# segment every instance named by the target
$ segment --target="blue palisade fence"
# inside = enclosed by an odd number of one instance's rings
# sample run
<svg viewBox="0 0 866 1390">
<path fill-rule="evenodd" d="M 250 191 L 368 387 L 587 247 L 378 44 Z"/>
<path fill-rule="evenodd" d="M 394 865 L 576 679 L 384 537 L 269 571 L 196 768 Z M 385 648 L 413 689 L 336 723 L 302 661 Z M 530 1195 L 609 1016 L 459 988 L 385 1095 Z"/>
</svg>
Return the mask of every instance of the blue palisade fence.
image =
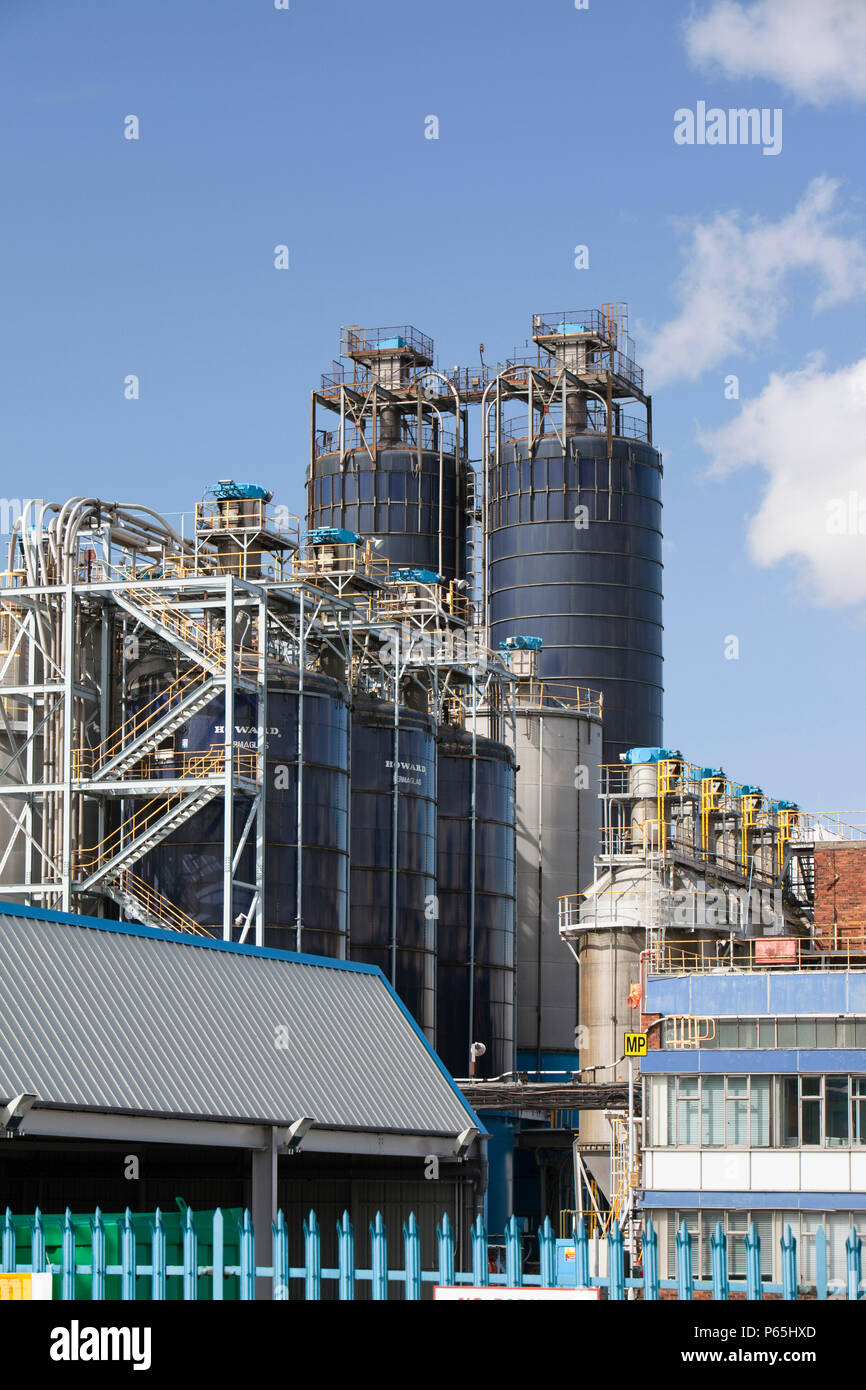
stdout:
<svg viewBox="0 0 866 1390">
<path fill-rule="evenodd" d="M 62 1218 L 46 1218 L 38 1208 L 30 1218 L 15 1217 L 8 1208 L 0 1225 L 0 1275 L 47 1271 L 53 1275 L 56 1299 L 255 1299 L 257 1279 L 269 1281 L 273 1299 L 354 1300 L 359 1282 L 374 1300 L 387 1300 L 390 1288 L 408 1301 L 421 1300 L 425 1284 L 472 1287 L 557 1287 L 556 1242 L 548 1217 L 537 1232 L 537 1250 L 513 1215 L 505 1226 L 505 1271 L 496 1267 L 483 1218 L 479 1215 L 470 1229 L 469 1270 L 456 1269 L 456 1233 L 446 1213 L 436 1227 L 435 1252 L 425 1252 L 414 1212 L 402 1225 L 402 1267 L 389 1269 L 388 1233 L 380 1211 L 369 1225 L 370 1268 L 356 1268 L 354 1227 L 347 1211 L 336 1225 L 337 1267 L 322 1266 L 322 1233 L 315 1211 L 310 1211 L 300 1230 L 303 1265 L 290 1265 L 290 1234 L 282 1211 L 271 1224 L 272 1254 L 269 1265 L 257 1264 L 255 1233 L 248 1209 L 227 1221 L 224 1211 L 195 1214 L 188 1206 L 183 1212 L 178 1236 L 169 1243 L 164 1215 L 158 1208 L 152 1218 L 125 1214 L 106 1219 L 98 1207 L 91 1217 L 74 1219 L 68 1208 Z M 600 1289 L 612 1301 L 637 1296 L 656 1302 L 664 1293 L 687 1301 L 701 1291 L 720 1301 L 739 1291 L 752 1301 L 773 1294 L 789 1301 L 805 1296 L 825 1301 L 831 1294 L 853 1300 L 864 1298 L 861 1238 L 853 1226 L 845 1243 L 845 1273 L 831 1285 L 828 1275 L 828 1240 L 822 1227 L 814 1234 L 814 1277 L 807 1286 L 799 1280 L 797 1240 L 786 1224 L 779 1245 L 780 1284 L 762 1277 L 760 1237 L 752 1222 L 743 1242 L 745 1278 L 730 1277 L 728 1238 L 719 1222 L 710 1239 L 710 1279 L 695 1275 L 693 1237 L 683 1221 L 675 1237 L 676 1276 L 661 1279 L 658 1234 L 648 1218 L 642 1234 L 642 1266 L 627 1273 L 625 1238 L 615 1219 L 605 1242 L 607 1259 L 591 1258 L 591 1243 L 582 1220 L 575 1225 L 569 1245 L 569 1286 Z M 424 1253 L 435 1253 L 435 1268 L 424 1268 Z M 530 1273 L 525 1258 L 530 1245 L 534 1263 Z M 608 1270 L 606 1274 L 591 1274 L 591 1268 Z"/>
</svg>

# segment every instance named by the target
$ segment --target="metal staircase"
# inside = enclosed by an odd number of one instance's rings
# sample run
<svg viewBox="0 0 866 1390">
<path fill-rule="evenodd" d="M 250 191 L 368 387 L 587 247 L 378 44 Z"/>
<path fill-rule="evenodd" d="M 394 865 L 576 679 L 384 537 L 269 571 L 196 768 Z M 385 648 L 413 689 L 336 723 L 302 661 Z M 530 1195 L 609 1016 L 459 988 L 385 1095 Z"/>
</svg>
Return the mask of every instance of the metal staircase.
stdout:
<svg viewBox="0 0 866 1390">
<path fill-rule="evenodd" d="M 93 849 L 82 851 L 78 867 L 87 875 L 76 884 L 76 891 L 86 892 L 102 884 L 107 891 L 108 884 L 117 881 L 124 870 L 139 860 L 167 836 L 213 800 L 221 792 L 221 787 L 213 782 L 191 782 L 190 788 L 153 798 L 139 808 Z"/>
<path fill-rule="evenodd" d="M 147 926 L 207 937 L 211 935 L 193 919 L 150 885 L 129 870 L 123 870 L 115 880 L 105 884 L 105 891 L 123 910 L 126 916 Z"/>
<path fill-rule="evenodd" d="M 120 774 L 151 752 L 174 733 L 189 719 L 209 704 L 224 686 L 218 677 L 199 668 L 184 675 L 157 695 L 93 750 L 76 750 L 74 775 L 94 781 L 107 780 Z"/>
<path fill-rule="evenodd" d="M 169 602 L 161 590 L 139 585 L 133 585 L 123 590 L 117 589 L 112 596 L 118 605 L 196 663 L 215 673 L 224 669 L 225 645 L 223 637 Z"/>
</svg>

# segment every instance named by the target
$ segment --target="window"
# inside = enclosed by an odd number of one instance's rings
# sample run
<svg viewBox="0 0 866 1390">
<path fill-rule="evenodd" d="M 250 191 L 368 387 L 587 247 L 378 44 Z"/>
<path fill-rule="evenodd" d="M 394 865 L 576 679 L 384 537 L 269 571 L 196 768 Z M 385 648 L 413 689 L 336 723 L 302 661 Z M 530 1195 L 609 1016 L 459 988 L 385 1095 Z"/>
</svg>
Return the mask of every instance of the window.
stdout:
<svg viewBox="0 0 866 1390">
<path fill-rule="evenodd" d="M 677 1103 L 677 1145 L 697 1146 L 699 1143 L 698 1111 L 699 1104 L 698 1097 L 699 1077 L 681 1077 L 677 1079 L 678 1088 Z"/>
<path fill-rule="evenodd" d="M 802 1077 L 800 1081 L 800 1122 L 801 1142 L 803 1146 L 815 1146 L 821 1143 L 822 1080 L 820 1077 Z"/>
<path fill-rule="evenodd" d="M 703 1146 L 720 1146 L 724 1144 L 724 1099 L 725 1077 L 702 1077 L 701 1096 L 702 1134 L 701 1138 Z"/>
<path fill-rule="evenodd" d="M 740 1076 L 649 1077 L 649 1143 L 655 1147 L 766 1147 L 770 1145 L 771 1078 Z M 866 1090 L 864 1090 L 864 1125 L 866 1125 Z"/>
<path fill-rule="evenodd" d="M 848 1081 L 847 1076 L 831 1076 L 824 1077 L 825 1113 L 825 1140 L 827 1145 L 833 1147 L 847 1146 L 849 1142 Z"/>
<path fill-rule="evenodd" d="M 677 1234 L 683 1221 L 692 1239 L 692 1267 L 694 1276 L 706 1279 L 712 1276 L 712 1238 L 719 1223 L 727 1238 L 727 1257 L 729 1278 L 744 1279 L 746 1267 L 745 1237 L 754 1223 L 760 1240 L 761 1277 L 770 1281 L 772 1277 L 774 1248 L 773 1231 L 773 1213 L 744 1211 L 706 1210 L 700 1212 L 682 1211 L 668 1212 L 666 1236 L 667 1277 L 674 1278 L 677 1272 Z"/>
<path fill-rule="evenodd" d="M 798 1079 L 794 1077 L 781 1077 L 780 1082 L 780 1098 L 779 1102 L 780 1130 L 780 1146 L 789 1147 L 796 1147 L 799 1142 L 798 1109 Z"/>
<path fill-rule="evenodd" d="M 770 1143 L 770 1124 L 772 1079 L 768 1076 L 752 1076 L 750 1080 L 750 1143 L 752 1147 L 768 1147 Z"/>
<path fill-rule="evenodd" d="M 866 1077 L 853 1077 L 852 1082 L 852 1117 L 853 1127 L 852 1140 L 855 1145 L 866 1144 Z"/>
</svg>

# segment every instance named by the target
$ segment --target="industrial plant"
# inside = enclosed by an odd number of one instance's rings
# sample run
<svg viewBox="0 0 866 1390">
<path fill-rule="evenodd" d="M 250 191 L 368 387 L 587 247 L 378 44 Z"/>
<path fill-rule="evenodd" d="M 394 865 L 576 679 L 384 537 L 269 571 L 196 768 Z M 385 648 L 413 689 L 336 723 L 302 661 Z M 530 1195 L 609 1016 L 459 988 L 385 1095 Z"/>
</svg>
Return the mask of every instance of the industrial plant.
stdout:
<svg viewBox="0 0 866 1390">
<path fill-rule="evenodd" d="M 594 1240 L 591 1275 L 604 1276 L 602 1242 L 615 1226 L 635 1272 L 650 1215 L 661 1242 L 663 1278 L 676 1277 L 676 1237 L 684 1223 L 696 1242 L 696 1275 L 709 1270 L 711 1233 L 721 1221 L 743 1271 L 752 1220 L 764 1231 L 762 1277 L 780 1280 L 778 1242 L 792 1219 L 807 1246 L 819 1224 L 834 1231 L 828 1277 L 844 1277 L 844 1236 L 866 1202 L 866 858 L 865 834 L 687 757 L 662 730 L 662 461 L 623 303 L 533 315 L 525 348 L 503 363 L 440 371 L 431 339 L 411 326 L 343 327 L 339 358 L 312 389 L 304 519 L 289 513 L 267 479 L 212 478 L 176 526 L 142 502 L 81 497 L 28 504 L 13 531 L 0 596 L 0 960 L 25 1010 L 30 969 L 44 991 L 87 979 L 103 993 L 104 1013 L 69 1031 L 70 1075 L 34 1013 L 8 1024 L 0 1110 L 25 1137 L 3 1149 L 1 1205 L 62 1211 L 61 1155 L 86 1205 L 154 1206 L 178 1177 L 158 1156 L 184 1122 L 184 1198 L 193 1206 L 251 1206 L 263 1231 L 279 1208 L 341 1217 L 345 1196 L 371 1212 L 384 1183 L 411 1200 L 425 1242 L 446 1209 L 465 1265 L 477 1220 L 503 1249 L 518 1227 L 528 1265 L 538 1264 L 536 1230 L 548 1219 L 565 1251 L 579 1222 Z M 129 1195 L 114 1179 L 115 1145 L 131 1141 L 120 1117 L 136 1116 L 161 1176 Z M 295 1087 L 260 1057 L 285 1025 Z M 211 1030 L 243 1068 L 199 1060 L 196 1038 Z M 198 1027 L 173 1054 L 150 1025 L 176 990 L 164 1023 L 177 1042 L 193 1014 Z M 139 1062 L 123 1055 L 123 1009 L 141 1032 Z M 105 1076 L 90 1077 L 92 1049 L 105 1048 Z M 30 1095 L 26 1124 L 15 1124 L 14 1098 Z"/>
</svg>

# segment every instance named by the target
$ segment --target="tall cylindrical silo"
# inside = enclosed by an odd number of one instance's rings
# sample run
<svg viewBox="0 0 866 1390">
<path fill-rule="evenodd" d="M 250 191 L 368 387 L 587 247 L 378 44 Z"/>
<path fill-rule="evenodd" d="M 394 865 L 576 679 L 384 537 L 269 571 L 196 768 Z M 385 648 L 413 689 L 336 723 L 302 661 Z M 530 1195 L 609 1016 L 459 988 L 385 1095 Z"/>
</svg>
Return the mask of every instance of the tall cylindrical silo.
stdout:
<svg viewBox="0 0 866 1390">
<path fill-rule="evenodd" d="M 349 754 L 348 709 L 344 689 L 335 681 L 307 672 L 304 677 L 302 745 L 302 920 L 301 949 L 306 953 L 345 957 L 348 919 L 348 868 Z M 296 950 L 298 843 L 298 728 L 299 696 L 296 674 L 280 682 L 269 682 L 267 716 L 265 946 Z M 223 879 L 223 805 L 219 799 L 195 814 L 142 859 L 138 874 L 203 926 L 221 930 Z M 183 725 L 176 736 L 178 756 L 222 747 L 224 738 L 224 700 L 217 698 Z M 235 750 L 253 752 L 258 740 L 257 699 L 239 690 L 235 695 Z M 237 864 L 236 877 L 247 884 L 254 881 L 254 836 L 249 837 Z M 239 796 L 234 807 L 234 835 L 238 844 L 249 808 L 249 800 Z M 249 889 L 234 889 L 233 918 L 249 909 Z"/>
<path fill-rule="evenodd" d="M 558 898 L 582 891 L 593 878 L 593 857 L 598 848 L 600 813 L 598 769 L 602 751 L 602 721 L 597 715 L 554 705 L 518 709 L 516 724 L 517 800 L 517 1027 L 518 1066 L 526 1070 L 558 1072 L 583 1065 L 582 1052 L 578 1062 L 578 968 L 574 958 L 558 931 Z"/>
<path fill-rule="evenodd" d="M 395 718 L 394 704 L 359 696 L 353 704 L 351 738 L 351 876 L 350 959 L 380 966 L 431 1042 L 436 1036 L 436 742 L 434 721 L 426 713 L 398 706 Z"/>
<path fill-rule="evenodd" d="M 323 452 L 316 456 L 308 482 L 308 528 L 333 527 L 380 539 L 383 544 L 378 553 L 395 567 L 417 567 L 441 574 L 444 579 L 456 580 L 465 576 L 467 533 L 465 475 L 452 450 L 442 456 L 430 449 L 412 450 L 405 447 L 380 447 L 375 463 L 366 449 L 352 449 L 342 466 L 338 452 Z"/>
<path fill-rule="evenodd" d="M 489 516 L 489 614 L 492 645 L 518 633 L 534 633 L 543 639 L 538 675 L 544 683 L 590 686 L 604 695 L 604 761 L 613 762 L 631 746 L 662 743 L 662 561 L 661 458 L 648 443 L 613 437 L 610 458 L 606 438 L 581 432 L 566 438 L 564 449 L 556 437 L 544 436 L 531 446 L 527 437 L 502 443 L 500 465 L 491 469 Z"/>
<path fill-rule="evenodd" d="M 513 752 L 504 745 L 456 727 L 440 727 L 437 770 L 438 881 L 437 890 L 437 1050 L 451 1073 L 463 1077 L 469 1073 L 471 1043 L 482 1042 L 487 1051 L 476 1062 L 476 1076 L 499 1076 L 514 1069 L 514 946 L 515 762 Z"/>
</svg>

